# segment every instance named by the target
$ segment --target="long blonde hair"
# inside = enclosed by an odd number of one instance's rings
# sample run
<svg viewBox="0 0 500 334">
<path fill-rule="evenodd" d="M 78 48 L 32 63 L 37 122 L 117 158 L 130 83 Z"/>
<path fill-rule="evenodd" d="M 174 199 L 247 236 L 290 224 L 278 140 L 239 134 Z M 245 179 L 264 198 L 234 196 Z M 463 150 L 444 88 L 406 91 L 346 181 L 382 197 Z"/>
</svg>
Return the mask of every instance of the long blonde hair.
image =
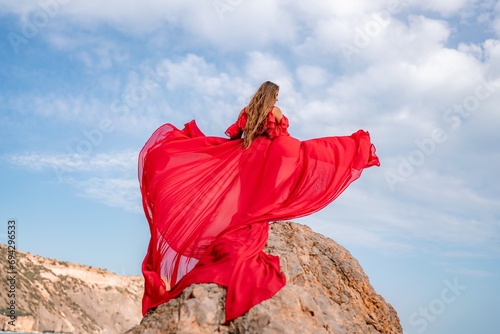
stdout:
<svg viewBox="0 0 500 334">
<path fill-rule="evenodd" d="M 244 131 L 243 145 L 246 149 L 250 146 L 253 140 L 263 129 L 269 112 L 276 102 L 277 95 L 279 90 L 279 86 L 272 82 L 266 81 L 257 90 L 252 97 L 249 104 L 246 109 L 247 117 L 246 125 Z"/>
</svg>

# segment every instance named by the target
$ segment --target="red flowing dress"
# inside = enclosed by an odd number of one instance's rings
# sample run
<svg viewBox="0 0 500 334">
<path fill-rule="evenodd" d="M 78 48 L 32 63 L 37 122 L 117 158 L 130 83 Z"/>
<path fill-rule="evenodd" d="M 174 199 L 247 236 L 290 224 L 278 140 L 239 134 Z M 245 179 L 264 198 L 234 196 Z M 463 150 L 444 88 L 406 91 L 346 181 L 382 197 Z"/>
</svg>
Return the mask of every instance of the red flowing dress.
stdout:
<svg viewBox="0 0 500 334">
<path fill-rule="evenodd" d="M 359 130 L 350 136 L 327 137 L 301 141 L 290 136 L 287 129 L 289 124 L 285 115 L 278 123 L 271 111 L 261 130 L 248 149 L 243 149 L 241 136 L 247 117 L 244 111 L 237 121 L 225 131 L 231 139 L 203 135 L 193 119 L 181 130 L 170 124 L 164 124 L 154 132 L 139 154 L 139 178 L 144 210 L 150 228 L 151 238 L 142 267 L 145 283 L 142 308 L 143 315 L 150 309 L 177 297 L 188 286 L 195 283 L 216 283 L 227 288 L 226 303 L 226 322 L 241 316 L 253 306 L 274 295 L 287 283 L 280 269 L 279 257 L 262 252 L 268 237 L 269 222 L 288 220 L 313 213 L 327 206 L 350 184 L 358 178 L 364 168 L 380 164 L 367 131 Z"/>
</svg>

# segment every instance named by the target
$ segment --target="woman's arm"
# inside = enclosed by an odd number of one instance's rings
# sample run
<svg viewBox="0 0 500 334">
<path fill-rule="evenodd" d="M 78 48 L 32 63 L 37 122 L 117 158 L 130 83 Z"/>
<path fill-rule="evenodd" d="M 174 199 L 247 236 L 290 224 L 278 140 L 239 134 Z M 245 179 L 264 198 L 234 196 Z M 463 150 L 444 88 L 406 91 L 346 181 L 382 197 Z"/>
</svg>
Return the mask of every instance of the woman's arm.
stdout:
<svg viewBox="0 0 500 334">
<path fill-rule="evenodd" d="M 240 113 L 237 120 L 231 125 L 229 126 L 225 132 L 226 135 L 230 137 L 230 139 L 238 139 L 242 137 L 242 135 L 246 122 L 246 114 L 244 117 L 243 115 L 246 109 L 247 108 L 243 108 Z"/>
<path fill-rule="evenodd" d="M 238 116 L 238 120 L 246 110 L 246 107 L 242 109 Z"/>
</svg>

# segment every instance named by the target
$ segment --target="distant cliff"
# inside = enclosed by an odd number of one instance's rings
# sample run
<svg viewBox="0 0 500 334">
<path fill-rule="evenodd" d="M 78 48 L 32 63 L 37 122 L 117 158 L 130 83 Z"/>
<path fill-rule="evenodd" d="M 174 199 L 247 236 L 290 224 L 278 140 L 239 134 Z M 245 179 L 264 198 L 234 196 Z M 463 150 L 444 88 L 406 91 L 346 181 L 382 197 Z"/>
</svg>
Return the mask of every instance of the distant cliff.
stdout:
<svg viewBox="0 0 500 334">
<path fill-rule="evenodd" d="M 0 287 L 0 330 L 49 332 L 60 333 L 104 333 L 108 334 L 121 333 L 141 320 L 141 300 L 143 289 L 143 278 L 136 276 L 120 276 L 105 270 L 46 258 L 18 251 L 15 252 L 15 306 L 17 317 L 15 323 L 16 327 L 9 326 L 9 305 L 13 299 L 9 292 L 12 280 L 8 281 L 13 275 L 9 273 L 8 253 L 7 246 L 0 244 L 0 278 L 2 283 Z"/>
<path fill-rule="evenodd" d="M 265 333 L 270 334 L 301 334 L 308 333 L 319 334 L 323 333 L 350 334 L 373 334 L 377 333 L 398 334 L 403 333 L 398 316 L 393 307 L 375 292 L 358 262 L 351 256 L 349 252 L 332 240 L 314 232 L 306 226 L 288 222 L 272 224 L 268 242 L 265 251 L 280 256 L 282 271 L 286 274 L 287 284 L 278 294 L 254 307 L 246 314 L 232 321 L 228 324 L 224 324 L 225 289 L 215 284 L 199 284 L 188 287 L 180 297 L 160 306 L 144 318 L 141 323 L 129 330 L 128 334 L 173 333 L 180 334 L 244 333 L 251 334 Z"/>
</svg>

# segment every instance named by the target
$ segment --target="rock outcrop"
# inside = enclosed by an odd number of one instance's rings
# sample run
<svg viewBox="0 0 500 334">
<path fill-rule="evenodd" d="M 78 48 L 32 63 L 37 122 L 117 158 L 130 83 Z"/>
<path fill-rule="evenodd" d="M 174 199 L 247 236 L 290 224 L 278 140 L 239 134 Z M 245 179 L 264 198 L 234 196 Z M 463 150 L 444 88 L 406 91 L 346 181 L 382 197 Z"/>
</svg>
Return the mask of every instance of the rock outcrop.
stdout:
<svg viewBox="0 0 500 334">
<path fill-rule="evenodd" d="M 16 250 L 13 264 L 14 274 L 10 274 L 10 265 L 8 261 L 8 250 L 6 246 L 0 244 L 0 279 L 4 288 L 0 289 L 0 330 L 35 332 L 70 333 L 78 334 L 103 333 L 109 334 L 121 333 L 141 321 L 141 301 L 143 290 L 143 278 L 139 276 L 121 276 L 105 270 L 46 258 Z M 11 320 L 9 315 L 10 311 L 8 307 L 14 300 L 16 317 L 15 326 L 8 325 Z M 11 282 L 16 284 L 12 287 L 15 295 L 9 294 Z M 6 281 L 14 275 L 14 281 Z"/>
<path fill-rule="evenodd" d="M 268 242 L 265 251 L 280 256 L 282 270 L 287 276 L 287 285 L 272 298 L 257 305 L 244 315 L 224 325 L 225 289 L 215 284 L 200 284 L 189 286 L 178 298 L 159 306 L 155 311 L 151 312 L 136 326 L 126 332 L 127 334 L 186 333 L 192 334 L 213 333 L 260 333 L 275 334 L 332 333 L 336 334 L 403 333 L 397 314 L 391 305 L 375 292 L 358 262 L 351 256 L 349 252 L 332 240 L 314 232 L 306 226 L 288 222 L 272 223 Z"/>
</svg>

